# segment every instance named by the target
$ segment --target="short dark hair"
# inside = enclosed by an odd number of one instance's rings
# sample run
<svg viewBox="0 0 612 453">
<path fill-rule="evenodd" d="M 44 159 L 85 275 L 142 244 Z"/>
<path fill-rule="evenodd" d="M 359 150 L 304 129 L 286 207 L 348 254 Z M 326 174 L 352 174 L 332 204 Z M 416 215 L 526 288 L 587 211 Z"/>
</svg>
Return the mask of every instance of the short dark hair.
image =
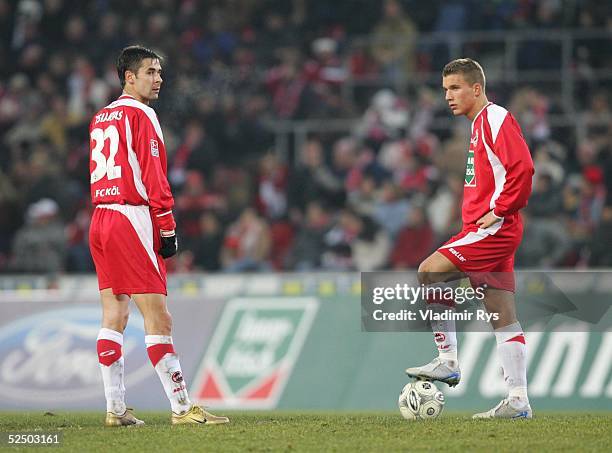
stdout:
<svg viewBox="0 0 612 453">
<path fill-rule="evenodd" d="M 471 84 L 479 83 L 482 87 L 484 91 L 485 87 L 486 81 L 482 66 L 475 60 L 468 58 L 459 58 L 461 59 L 456 59 L 448 63 L 444 68 L 442 73 L 443 77 L 453 74 L 462 74 L 467 82 Z"/>
<path fill-rule="evenodd" d="M 124 48 L 119 55 L 116 64 L 117 71 L 122 89 L 125 85 L 125 71 L 128 70 L 136 74 L 141 64 L 142 60 L 149 58 L 159 60 L 161 63 L 164 59 L 156 52 L 148 48 L 137 45 L 133 45 Z"/>
</svg>

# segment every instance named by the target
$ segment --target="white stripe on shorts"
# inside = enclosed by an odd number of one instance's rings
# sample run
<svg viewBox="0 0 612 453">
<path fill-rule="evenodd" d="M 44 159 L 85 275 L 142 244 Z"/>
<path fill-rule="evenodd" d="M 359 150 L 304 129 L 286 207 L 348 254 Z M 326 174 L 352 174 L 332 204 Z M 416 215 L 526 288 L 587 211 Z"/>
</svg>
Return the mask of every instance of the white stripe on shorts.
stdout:
<svg viewBox="0 0 612 453">
<path fill-rule="evenodd" d="M 149 207 L 144 205 L 140 206 L 117 204 L 101 204 L 96 207 L 114 210 L 121 213 L 127 217 L 138 236 L 148 255 L 160 276 L 161 274 L 158 266 L 157 257 L 153 245 L 153 227 L 149 211 Z"/>
<path fill-rule="evenodd" d="M 504 222 L 503 218 L 498 222 L 493 225 L 485 229 L 480 228 L 475 232 L 470 232 L 462 238 L 459 239 L 451 243 L 441 246 L 440 249 L 444 249 L 452 247 L 457 247 L 472 244 L 480 241 L 484 239 L 489 236 L 494 235 L 502 226 Z"/>
</svg>

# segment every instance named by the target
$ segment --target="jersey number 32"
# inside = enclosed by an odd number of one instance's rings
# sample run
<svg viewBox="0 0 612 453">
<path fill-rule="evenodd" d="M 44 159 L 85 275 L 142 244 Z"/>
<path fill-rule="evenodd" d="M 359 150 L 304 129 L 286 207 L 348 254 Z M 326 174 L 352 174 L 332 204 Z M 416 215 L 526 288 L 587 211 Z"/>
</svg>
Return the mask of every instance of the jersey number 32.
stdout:
<svg viewBox="0 0 612 453">
<path fill-rule="evenodd" d="M 95 169 L 91 174 L 90 183 L 94 183 L 100 180 L 106 176 L 110 180 L 121 177 L 121 167 L 115 164 L 115 158 L 118 151 L 119 143 L 119 134 L 117 129 L 114 125 L 110 125 L 104 129 L 98 128 L 93 129 L 90 134 L 91 138 L 95 144 L 91 152 L 91 158 L 95 161 L 96 165 Z M 108 160 L 102 152 L 105 146 L 106 140 L 109 140 L 109 155 Z"/>
</svg>

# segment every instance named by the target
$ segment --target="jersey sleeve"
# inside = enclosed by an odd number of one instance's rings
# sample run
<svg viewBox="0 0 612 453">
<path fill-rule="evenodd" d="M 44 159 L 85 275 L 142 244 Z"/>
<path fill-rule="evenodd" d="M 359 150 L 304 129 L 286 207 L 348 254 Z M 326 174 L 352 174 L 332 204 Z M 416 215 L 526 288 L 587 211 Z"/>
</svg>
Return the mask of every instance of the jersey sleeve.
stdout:
<svg viewBox="0 0 612 453">
<path fill-rule="evenodd" d="M 156 226 L 161 230 L 174 230 L 176 226 L 172 210 L 174 202 L 167 176 L 167 160 L 165 147 L 158 120 L 153 111 L 151 115 L 143 114 L 139 115 L 139 121 L 137 133 L 135 139 L 135 149 L 142 172 L 142 180 L 147 192 L 150 209 Z"/>
<path fill-rule="evenodd" d="M 507 113 L 494 142 L 493 150 L 500 160 L 506 172 L 504 185 L 500 194 L 495 202 L 494 215 L 501 218 L 514 213 L 526 206 L 532 189 L 532 179 L 534 172 L 534 167 L 530 152 L 521 132 L 520 126 L 511 114 Z"/>
</svg>

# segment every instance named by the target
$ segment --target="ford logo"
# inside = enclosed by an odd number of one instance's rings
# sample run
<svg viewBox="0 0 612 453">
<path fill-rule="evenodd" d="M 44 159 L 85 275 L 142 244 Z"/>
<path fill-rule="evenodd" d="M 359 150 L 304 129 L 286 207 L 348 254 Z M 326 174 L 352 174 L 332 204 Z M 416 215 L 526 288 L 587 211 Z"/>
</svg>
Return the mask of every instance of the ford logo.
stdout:
<svg viewBox="0 0 612 453">
<path fill-rule="evenodd" d="M 71 402 L 81 399 L 100 398 L 104 393 L 95 344 L 100 327 L 101 312 L 99 308 L 83 307 L 74 308 L 52 310 L 22 318 L 0 328 L 0 395 L 11 400 L 25 402 L 44 402 L 48 403 Z M 153 371 L 144 349 L 144 334 L 142 318 L 139 313 L 131 313 L 129 325 L 124 333 L 123 355 L 126 361 L 125 385 L 130 387 L 151 376 Z"/>
</svg>

